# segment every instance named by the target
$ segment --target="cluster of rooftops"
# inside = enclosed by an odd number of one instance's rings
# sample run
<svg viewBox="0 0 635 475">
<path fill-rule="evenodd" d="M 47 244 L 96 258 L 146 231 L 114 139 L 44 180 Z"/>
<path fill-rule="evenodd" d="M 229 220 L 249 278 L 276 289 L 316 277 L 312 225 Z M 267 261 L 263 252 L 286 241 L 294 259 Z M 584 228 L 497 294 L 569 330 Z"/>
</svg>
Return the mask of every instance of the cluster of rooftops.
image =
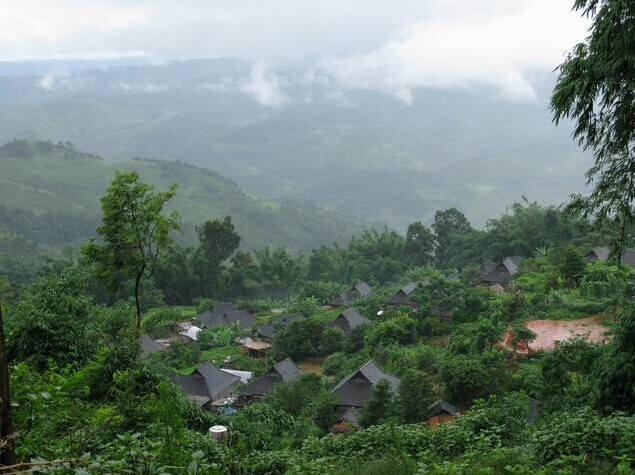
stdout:
<svg viewBox="0 0 635 475">
<path fill-rule="evenodd" d="M 276 384 L 291 382 L 305 373 L 290 357 L 276 363 L 262 376 L 255 378 L 251 372 L 222 368 L 210 361 L 206 362 L 188 375 L 174 374 L 170 376 L 171 381 L 182 389 L 187 398 L 201 407 L 212 407 L 223 408 L 243 405 L 261 399 L 272 391 Z M 382 380 L 387 380 L 394 392 L 398 389 L 400 382 L 399 378 L 380 369 L 374 361 L 370 360 L 341 380 L 331 391 L 337 396 L 337 413 L 341 424 L 358 425 L 361 410 L 371 396 L 373 386 Z M 237 310 L 231 303 L 221 303 L 202 313 L 197 317 L 202 328 L 234 324 L 246 327 L 253 326 L 254 320 L 252 315 L 245 311 Z M 259 343 L 270 343 L 279 329 L 293 321 L 305 318 L 302 314 L 278 316 L 256 330 L 257 337 L 245 342 L 243 338 L 239 342 L 249 350 L 250 346 Z M 369 322 L 356 308 L 349 308 L 342 311 L 331 324 L 346 333 L 361 325 Z M 363 297 L 370 295 L 371 289 L 367 284 L 361 283 L 337 297 L 336 305 L 345 304 Z M 141 342 L 143 357 L 165 348 L 165 344 L 143 335 Z M 431 408 L 433 418 L 442 415 L 452 417 L 458 415 L 458 410 L 446 401 Z M 182 332 L 184 337 L 191 328 Z M 363 293 L 358 293 L 357 288 L 362 289 Z M 180 323 L 180 328 L 187 326 Z"/>
<path fill-rule="evenodd" d="M 290 357 L 276 363 L 263 375 L 254 379 L 251 372 L 220 368 L 211 362 L 207 362 L 188 375 L 171 375 L 172 382 L 181 387 L 188 398 L 199 406 L 210 406 L 225 407 L 229 404 L 244 404 L 260 399 L 272 391 L 276 384 L 291 382 L 305 373 Z M 372 360 L 370 360 L 342 379 L 331 391 L 337 396 L 337 412 L 341 424 L 359 425 L 360 412 L 370 397 L 374 386 L 381 380 L 387 381 L 394 393 L 400 385 L 400 378 L 385 372 Z M 179 323 L 179 333 L 183 338 L 195 340 L 199 329 L 231 325 L 237 325 L 243 328 L 252 328 L 256 318 L 246 310 L 240 310 L 230 303 L 220 303 L 197 316 L 199 327 L 187 322 Z M 267 351 L 278 330 L 296 320 L 307 318 L 300 314 L 278 316 L 256 329 L 253 337 L 239 339 L 245 350 L 259 356 Z M 494 290 L 505 287 L 519 271 L 521 256 L 507 256 L 497 262 L 484 264 L 480 281 Z M 331 300 L 328 305 L 335 308 L 346 306 L 371 295 L 373 290 L 367 282 L 359 282 Z M 340 329 L 346 334 L 369 321 L 355 307 L 344 309 L 330 325 Z M 429 284 L 425 282 L 408 282 L 386 301 L 387 308 L 397 308 L 401 306 L 417 306 L 412 297 L 416 290 Z M 429 407 L 430 424 L 434 425 L 459 415 L 458 409 L 447 401 L 437 401 Z M 143 335 L 141 341 L 142 357 L 165 348 L 165 344 Z M 607 260 L 609 256 L 608 248 L 595 248 L 585 256 L 586 261 Z M 432 309 L 432 313 L 442 318 L 452 318 L 453 309 Z M 626 251 L 623 257 L 625 263 L 635 266 L 635 251 Z"/>
<path fill-rule="evenodd" d="M 275 364 L 263 375 L 254 379 L 251 373 L 220 368 L 210 361 L 197 368 L 191 375 L 171 375 L 171 381 L 182 388 L 188 399 L 202 407 L 220 407 L 244 405 L 261 399 L 272 391 L 277 384 L 292 382 L 305 373 L 289 357 Z M 337 396 L 337 413 L 340 424 L 349 424 L 358 428 L 361 410 L 371 396 L 373 387 L 380 381 L 386 380 L 394 393 L 401 383 L 399 378 L 382 370 L 373 360 L 370 360 L 342 379 L 331 391 Z M 431 418 L 454 417 L 459 414 L 458 409 L 446 401 L 438 401 L 429 407 Z"/>
</svg>

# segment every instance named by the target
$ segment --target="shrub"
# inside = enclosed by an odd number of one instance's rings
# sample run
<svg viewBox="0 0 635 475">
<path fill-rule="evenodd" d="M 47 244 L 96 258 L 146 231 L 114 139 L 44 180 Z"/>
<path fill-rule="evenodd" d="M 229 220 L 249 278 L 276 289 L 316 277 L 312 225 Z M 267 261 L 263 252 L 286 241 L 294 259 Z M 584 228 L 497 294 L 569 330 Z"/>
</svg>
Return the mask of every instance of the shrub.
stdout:
<svg viewBox="0 0 635 475">
<path fill-rule="evenodd" d="M 415 319 L 407 315 L 400 314 L 396 317 L 384 321 L 378 322 L 370 326 L 366 334 L 365 340 L 367 345 L 371 347 L 376 347 L 384 345 L 397 344 L 405 345 L 416 342 L 417 336 L 417 323 Z"/>
<path fill-rule="evenodd" d="M 162 307 L 160 308 L 152 309 L 145 313 L 142 322 L 142 326 L 146 331 L 150 330 L 154 330 L 174 324 L 182 320 L 183 316 L 181 310 L 176 307 Z"/>
</svg>

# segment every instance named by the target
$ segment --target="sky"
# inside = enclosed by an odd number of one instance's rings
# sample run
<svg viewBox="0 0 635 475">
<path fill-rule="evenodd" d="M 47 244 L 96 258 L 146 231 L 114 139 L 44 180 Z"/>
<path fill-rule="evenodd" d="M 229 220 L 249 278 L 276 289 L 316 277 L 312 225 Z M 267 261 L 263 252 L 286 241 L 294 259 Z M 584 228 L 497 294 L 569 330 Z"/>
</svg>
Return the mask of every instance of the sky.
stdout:
<svg viewBox="0 0 635 475">
<path fill-rule="evenodd" d="M 566 51 L 587 35 L 588 21 L 571 11 L 571 0 L 179 0 L 0 0 L 0 60 L 14 61 L 31 59 L 148 57 L 157 64 L 168 60 L 228 56 L 242 58 L 254 63 L 249 82 L 243 86 L 244 91 L 275 107 L 288 100 L 280 88 L 276 68 L 288 63 L 305 64 L 316 77 L 326 77 L 343 89 L 374 89 L 386 92 L 406 104 L 413 102 L 413 89 L 418 87 L 465 88 L 477 85 L 496 87 L 502 97 L 512 100 L 532 100 L 536 95 L 529 78 L 535 71 L 551 71 L 564 59 Z"/>
</svg>

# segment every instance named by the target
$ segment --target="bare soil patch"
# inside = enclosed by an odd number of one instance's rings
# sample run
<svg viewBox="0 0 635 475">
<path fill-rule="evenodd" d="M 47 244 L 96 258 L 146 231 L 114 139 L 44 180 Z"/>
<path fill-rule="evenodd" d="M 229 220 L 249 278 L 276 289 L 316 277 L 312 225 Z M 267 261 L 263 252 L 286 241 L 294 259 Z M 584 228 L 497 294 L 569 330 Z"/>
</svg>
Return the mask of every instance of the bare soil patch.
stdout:
<svg viewBox="0 0 635 475">
<path fill-rule="evenodd" d="M 536 333 L 537 337 L 530 345 L 531 350 L 544 349 L 553 349 L 558 341 L 567 341 L 577 337 L 584 337 L 588 342 L 601 343 L 606 342 L 607 336 L 608 328 L 602 324 L 599 316 L 586 317 L 586 318 L 571 320 L 553 320 L 549 319 L 541 320 L 532 320 L 526 323 L 526 327 Z M 511 331 L 507 331 L 504 336 L 503 341 L 504 346 L 511 349 Z M 519 344 L 517 348 L 517 352 L 523 354 L 528 353 L 528 349 L 525 345 Z"/>
<path fill-rule="evenodd" d="M 314 374 L 322 375 L 322 365 L 326 357 L 307 357 L 297 364 L 297 366 L 307 372 L 316 373 Z"/>
</svg>

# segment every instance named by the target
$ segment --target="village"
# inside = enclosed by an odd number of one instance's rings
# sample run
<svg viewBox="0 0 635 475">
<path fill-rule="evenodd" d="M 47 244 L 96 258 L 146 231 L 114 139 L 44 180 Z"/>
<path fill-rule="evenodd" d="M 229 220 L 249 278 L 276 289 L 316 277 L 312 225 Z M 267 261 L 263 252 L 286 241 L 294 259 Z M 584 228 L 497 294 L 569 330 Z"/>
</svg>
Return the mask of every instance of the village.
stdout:
<svg viewBox="0 0 635 475">
<path fill-rule="evenodd" d="M 250 358 L 266 361 L 265 373 L 257 376 L 251 371 L 222 367 L 231 361 L 231 355 L 219 361 L 208 360 L 188 374 L 172 374 L 169 379 L 181 389 L 187 398 L 201 408 L 231 415 L 250 403 L 261 401 L 274 390 L 276 385 L 290 383 L 307 372 L 322 373 L 322 367 L 314 365 L 316 358 L 303 358 L 305 365 L 287 357 L 278 361 L 272 360 L 270 353 L 277 335 L 292 323 L 312 318 L 320 318 L 322 329 L 336 329 L 345 338 L 367 327 L 372 321 L 359 310 L 373 293 L 373 289 L 368 283 L 360 281 L 319 308 L 320 315 L 306 316 L 301 313 L 286 314 L 284 308 L 273 309 L 270 315 L 254 314 L 244 309 L 238 309 L 231 303 L 217 303 L 191 320 L 174 322 L 170 336 L 154 340 L 147 334 L 141 335 L 142 356 L 146 358 L 167 348 L 174 341 L 193 343 L 197 341 L 199 332 L 204 329 L 231 327 L 241 334 L 232 341 L 240 353 Z M 397 393 L 401 381 L 399 377 L 384 371 L 376 362 L 370 359 L 338 381 L 331 390 L 336 399 L 335 418 L 330 430 L 334 432 L 344 432 L 361 428 L 360 414 L 371 397 L 373 389 L 380 381 L 387 381 L 393 393 Z M 519 256 L 507 256 L 498 261 L 484 264 L 477 284 L 495 295 L 504 294 L 520 270 L 523 258 Z M 581 337 L 593 341 L 604 341 L 608 329 L 601 324 L 591 325 L 582 318 L 578 326 L 575 320 L 568 322 L 568 332 L 558 333 L 555 329 L 547 328 L 544 334 L 533 335 L 532 341 L 546 339 L 546 344 L 531 345 L 537 350 L 553 349 L 558 343 Z M 428 279 L 420 281 L 409 281 L 392 294 L 375 313 L 375 319 L 389 312 L 416 312 L 422 299 L 417 297 L 432 286 Z M 453 402 L 440 398 L 431 402 L 427 410 L 427 424 L 431 427 L 448 422 L 465 412 L 465 406 L 459 408 Z M 460 309 L 449 305 L 441 297 L 435 302 L 434 296 L 427 306 L 427 315 L 447 325 L 451 325 L 453 317 Z M 508 329 L 497 345 L 519 355 L 529 353 L 530 341 L 516 340 L 512 346 L 513 330 Z M 591 250 L 583 257 L 586 262 L 607 262 L 610 250 L 600 247 Z M 526 419 L 530 422 L 538 416 L 539 400 L 530 399 Z M 635 266 L 635 250 L 624 253 L 624 264 Z M 449 273 L 447 280 L 459 280 L 458 274 Z M 322 362 L 330 355 L 325 355 L 317 361 Z"/>
</svg>

